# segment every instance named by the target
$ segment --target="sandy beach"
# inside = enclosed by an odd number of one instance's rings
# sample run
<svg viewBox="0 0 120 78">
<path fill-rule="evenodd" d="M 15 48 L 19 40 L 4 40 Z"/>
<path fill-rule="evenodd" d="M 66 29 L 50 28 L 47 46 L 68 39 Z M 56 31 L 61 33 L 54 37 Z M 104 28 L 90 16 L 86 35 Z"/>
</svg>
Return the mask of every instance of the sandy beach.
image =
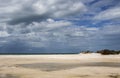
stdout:
<svg viewBox="0 0 120 78">
<path fill-rule="evenodd" d="M 95 53 L 91 53 L 93 54 L 82 54 L 64 55 L 0 55 L 0 78 L 120 78 L 120 55 L 102 55 Z"/>
</svg>

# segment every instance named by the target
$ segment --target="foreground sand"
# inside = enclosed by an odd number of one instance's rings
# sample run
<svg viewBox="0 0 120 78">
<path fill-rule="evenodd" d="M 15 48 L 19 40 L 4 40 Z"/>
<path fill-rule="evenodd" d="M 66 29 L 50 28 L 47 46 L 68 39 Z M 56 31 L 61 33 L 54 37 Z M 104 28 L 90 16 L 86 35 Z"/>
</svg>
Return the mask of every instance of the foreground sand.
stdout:
<svg viewBox="0 0 120 78">
<path fill-rule="evenodd" d="M 120 55 L 109 55 L 105 56 L 97 54 L 78 54 L 74 55 L 0 55 L 0 78 L 120 78 Z"/>
</svg>

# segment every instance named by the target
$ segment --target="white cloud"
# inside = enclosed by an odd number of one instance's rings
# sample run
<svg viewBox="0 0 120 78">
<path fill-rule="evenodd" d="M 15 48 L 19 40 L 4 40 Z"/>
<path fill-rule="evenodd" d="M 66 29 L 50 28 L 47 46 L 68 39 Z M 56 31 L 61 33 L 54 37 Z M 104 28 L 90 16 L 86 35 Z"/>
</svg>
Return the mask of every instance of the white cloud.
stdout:
<svg viewBox="0 0 120 78">
<path fill-rule="evenodd" d="M 62 20 L 60 21 L 56 21 L 52 19 L 48 18 L 50 19 L 45 20 L 47 21 L 39 22 L 33 22 L 32 24 L 26 25 L 22 24 L 14 25 L 14 28 L 13 25 L 5 25 L 6 27 L 2 29 L 5 29 L 6 33 L 7 31 L 9 35 L 8 34 L 9 38 L 10 38 L 23 40 L 31 44 L 32 43 L 34 43 L 34 46 L 37 42 L 41 43 L 40 46 L 37 47 L 43 46 L 42 45 L 42 43 L 45 47 L 45 44 L 50 43 L 48 44 L 52 44 L 52 42 L 54 42 L 53 44 L 57 42 L 66 43 L 67 41 L 72 39 L 75 44 L 73 45 L 77 44 L 76 45 L 80 44 L 79 45 L 81 44 L 77 43 L 76 42 L 80 40 L 80 42 L 83 38 L 87 37 L 93 33 L 89 33 L 95 31 L 95 28 L 90 28 L 83 26 L 72 26 L 74 25 L 70 22 Z M 72 47 L 72 45 L 68 43 L 70 47 L 71 45 Z M 4 35 L 5 37 L 5 34 Z"/>
<path fill-rule="evenodd" d="M 86 28 L 86 30 L 91 31 L 96 31 L 100 28 L 94 27 L 90 27 L 92 28 Z"/>
<path fill-rule="evenodd" d="M 11 36 L 5 31 L 0 31 L 0 37 L 6 37 Z"/>
<path fill-rule="evenodd" d="M 72 24 L 73 23 L 63 20 L 59 21 L 55 21 L 52 19 L 47 19 L 46 21 L 40 22 L 34 22 L 26 27 L 28 28 L 28 29 L 32 31 L 45 31 L 57 29 L 63 27 L 71 26 Z"/>
<path fill-rule="evenodd" d="M 33 22 L 33 23 L 28 25 L 22 24 L 15 25 L 3 24 L 1 30 L 4 31 L 8 32 L 8 33 L 10 36 L 11 37 L 15 39 L 15 38 L 18 39 L 18 38 L 21 39 L 31 41 L 48 41 L 49 39 L 52 40 L 52 39 L 55 35 L 55 32 L 57 35 L 57 30 L 60 30 L 59 34 L 62 35 L 61 32 L 62 34 L 61 30 L 63 30 L 68 27 L 68 29 L 71 25 L 72 27 L 72 23 L 67 21 L 62 20 L 60 21 L 56 21 L 52 19 L 47 19 L 46 21 L 40 22 Z"/>
<path fill-rule="evenodd" d="M 36 20 L 40 20 L 39 19 L 43 20 L 47 18 L 59 18 L 71 15 L 74 14 L 72 15 L 76 15 L 82 12 L 86 11 L 86 7 L 85 6 L 82 2 L 78 1 L 64 0 L 17 0 L 7 1 L 9 0 L 4 1 L 0 0 L 0 16 L 2 19 L 0 20 L 7 21 L 12 21 L 13 23 L 18 22 L 22 22 L 20 21 L 24 22 Z M 23 20 L 25 21 L 22 21 Z"/>
<path fill-rule="evenodd" d="M 112 8 L 104 11 L 95 16 L 94 19 L 100 20 L 104 20 L 115 19 L 120 18 L 120 7 L 115 7 L 117 8 Z"/>
</svg>

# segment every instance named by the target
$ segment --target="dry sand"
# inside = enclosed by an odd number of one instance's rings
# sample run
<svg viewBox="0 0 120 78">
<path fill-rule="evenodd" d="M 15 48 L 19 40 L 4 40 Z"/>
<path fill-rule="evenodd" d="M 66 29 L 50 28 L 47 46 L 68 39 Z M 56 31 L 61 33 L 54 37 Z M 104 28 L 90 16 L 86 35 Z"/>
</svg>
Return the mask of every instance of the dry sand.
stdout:
<svg viewBox="0 0 120 78">
<path fill-rule="evenodd" d="M 120 55 L 104 55 L 96 54 L 92 53 L 94 54 L 85 54 L 67 55 L 0 55 L 0 78 L 120 78 Z"/>
</svg>

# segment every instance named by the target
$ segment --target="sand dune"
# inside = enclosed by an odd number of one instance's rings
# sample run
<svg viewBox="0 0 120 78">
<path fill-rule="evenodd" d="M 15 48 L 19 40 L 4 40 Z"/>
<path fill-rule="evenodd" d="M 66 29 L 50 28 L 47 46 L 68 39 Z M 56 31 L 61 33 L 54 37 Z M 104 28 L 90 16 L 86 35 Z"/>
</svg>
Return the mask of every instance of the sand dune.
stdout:
<svg viewBox="0 0 120 78">
<path fill-rule="evenodd" d="M 0 78 L 120 78 L 120 55 L 105 55 L 105 56 L 98 54 L 92 53 L 94 54 L 84 54 L 66 55 L 0 55 Z"/>
</svg>

